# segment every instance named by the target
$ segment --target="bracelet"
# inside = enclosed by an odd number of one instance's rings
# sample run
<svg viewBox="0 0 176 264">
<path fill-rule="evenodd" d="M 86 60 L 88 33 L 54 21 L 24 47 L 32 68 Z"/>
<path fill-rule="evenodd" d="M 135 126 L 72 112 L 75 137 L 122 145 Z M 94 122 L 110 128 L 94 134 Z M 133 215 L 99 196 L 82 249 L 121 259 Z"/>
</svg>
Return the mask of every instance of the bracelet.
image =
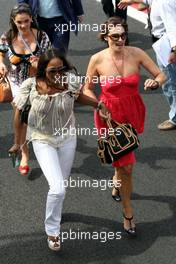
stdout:
<svg viewBox="0 0 176 264">
<path fill-rule="evenodd" d="M 102 109 L 102 101 L 99 101 L 96 109 L 98 111 Z"/>
</svg>

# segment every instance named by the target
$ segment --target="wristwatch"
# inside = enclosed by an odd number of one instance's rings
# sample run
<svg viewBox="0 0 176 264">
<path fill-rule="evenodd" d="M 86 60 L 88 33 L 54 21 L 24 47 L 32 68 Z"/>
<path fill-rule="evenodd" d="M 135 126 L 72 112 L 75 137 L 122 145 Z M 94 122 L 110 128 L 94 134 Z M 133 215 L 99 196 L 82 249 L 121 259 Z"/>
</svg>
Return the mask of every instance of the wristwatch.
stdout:
<svg viewBox="0 0 176 264">
<path fill-rule="evenodd" d="M 176 56 L 176 46 L 174 46 L 173 48 L 172 46 L 171 52 L 173 52 Z"/>
</svg>

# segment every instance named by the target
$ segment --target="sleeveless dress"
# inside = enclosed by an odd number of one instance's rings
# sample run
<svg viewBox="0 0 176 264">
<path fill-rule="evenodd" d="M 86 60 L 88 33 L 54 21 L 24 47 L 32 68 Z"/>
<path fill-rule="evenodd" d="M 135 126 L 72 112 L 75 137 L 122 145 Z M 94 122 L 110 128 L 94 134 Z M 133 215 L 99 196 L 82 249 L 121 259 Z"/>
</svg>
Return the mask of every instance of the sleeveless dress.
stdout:
<svg viewBox="0 0 176 264">
<path fill-rule="evenodd" d="M 110 80 L 110 79 L 104 82 L 100 82 L 101 89 L 101 93 L 99 99 L 104 102 L 108 109 L 110 110 L 112 119 L 120 123 L 130 123 L 136 130 L 139 134 L 144 131 L 145 111 L 145 107 L 142 99 L 139 93 L 138 88 L 139 84 L 140 76 L 139 74 L 135 74 L 124 77 L 116 77 Z M 136 163 L 134 152 L 132 151 L 113 163 L 113 167 L 120 167 Z M 107 127 L 106 123 L 101 120 L 98 112 L 96 111 L 94 114 L 95 125 L 98 130 L 100 136 L 102 131 Z"/>
</svg>

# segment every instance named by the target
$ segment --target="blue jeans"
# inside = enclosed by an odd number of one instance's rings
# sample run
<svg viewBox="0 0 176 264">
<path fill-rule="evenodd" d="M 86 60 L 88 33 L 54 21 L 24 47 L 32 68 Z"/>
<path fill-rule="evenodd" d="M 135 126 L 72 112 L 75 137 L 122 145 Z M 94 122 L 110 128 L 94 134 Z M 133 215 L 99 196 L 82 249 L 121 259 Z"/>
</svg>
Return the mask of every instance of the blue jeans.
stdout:
<svg viewBox="0 0 176 264">
<path fill-rule="evenodd" d="M 66 54 L 68 50 L 68 48 L 70 37 L 70 33 L 69 26 L 64 17 L 63 17 L 43 18 L 38 16 L 37 19 L 39 26 L 40 29 L 46 32 L 51 42 L 53 47 L 59 49 L 62 53 Z"/>
<path fill-rule="evenodd" d="M 169 104 L 170 108 L 169 115 L 169 119 L 172 123 L 176 124 L 176 63 L 172 63 L 168 65 L 165 67 L 161 64 L 158 58 L 157 59 L 158 65 L 161 70 L 166 74 L 167 78 L 167 80 L 162 87 L 163 93 L 165 96 Z"/>
</svg>

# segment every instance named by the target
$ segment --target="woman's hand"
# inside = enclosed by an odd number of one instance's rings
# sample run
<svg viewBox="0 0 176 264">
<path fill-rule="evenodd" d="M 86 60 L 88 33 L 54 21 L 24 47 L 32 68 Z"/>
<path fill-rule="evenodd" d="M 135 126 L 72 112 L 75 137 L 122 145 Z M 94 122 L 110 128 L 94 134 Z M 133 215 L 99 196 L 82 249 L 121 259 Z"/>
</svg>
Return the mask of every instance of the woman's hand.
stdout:
<svg viewBox="0 0 176 264">
<path fill-rule="evenodd" d="M 149 79 L 147 79 L 144 83 L 144 90 L 154 90 L 158 88 L 159 88 L 160 84 L 157 80 Z"/>
<path fill-rule="evenodd" d="M 173 52 L 171 52 L 169 56 L 168 62 L 171 63 L 175 63 L 176 61 L 176 54 Z"/>
<path fill-rule="evenodd" d="M 38 63 L 39 58 L 35 56 L 31 56 L 29 60 L 32 66 L 33 67 L 37 69 Z"/>
<path fill-rule="evenodd" d="M 109 110 L 105 105 L 103 102 L 99 102 L 98 107 L 98 109 L 97 109 L 99 112 L 100 118 L 101 116 L 102 121 L 106 121 L 107 119 L 111 119 L 111 114 Z"/>
<path fill-rule="evenodd" d="M 130 5 L 134 3 L 134 1 L 132 0 L 121 0 L 117 5 L 118 8 L 122 9 L 126 9 L 128 5 Z"/>
<path fill-rule="evenodd" d="M 78 15 L 78 19 L 79 23 L 83 23 L 84 17 L 84 15 L 80 15 L 79 17 Z"/>
<path fill-rule="evenodd" d="M 0 62 L 0 77 L 4 77 L 7 73 L 8 71 L 6 65 L 2 62 Z"/>
</svg>

